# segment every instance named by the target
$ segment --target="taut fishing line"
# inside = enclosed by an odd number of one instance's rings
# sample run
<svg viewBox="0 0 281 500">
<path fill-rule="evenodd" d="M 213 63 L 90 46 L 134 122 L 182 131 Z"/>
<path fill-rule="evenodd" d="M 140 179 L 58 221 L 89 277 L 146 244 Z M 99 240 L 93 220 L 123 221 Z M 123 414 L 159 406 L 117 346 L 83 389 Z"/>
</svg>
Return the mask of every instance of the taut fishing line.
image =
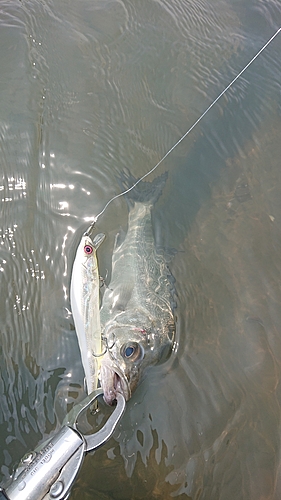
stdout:
<svg viewBox="0 0 281 500">
<path fill-rule="evenodd" d="M 281 31 L 281 26 L 273 35 L 263 46 L 256 54 L 246 65 L 217 97 L 207 108 L 201 115 L 185 133 L 167 152 L 160 160 L 156 165 L 134 183 L 131 187 L 124 191 L 116 195 L 109 200 L 106 204 L 101 212 L 96 216 L 95 216 L 93 224 L 97 221 L 99 217 L 103 214 L 111 202 L 133 190 L 139 183 L 157 169 L 158 167 L 167 157 L 186 137 L 196 126 L 205 116 L 209 111 L 218 101 L 229 89 L 240 77 L 247 69 L 267 47 Z"/>
</svg>

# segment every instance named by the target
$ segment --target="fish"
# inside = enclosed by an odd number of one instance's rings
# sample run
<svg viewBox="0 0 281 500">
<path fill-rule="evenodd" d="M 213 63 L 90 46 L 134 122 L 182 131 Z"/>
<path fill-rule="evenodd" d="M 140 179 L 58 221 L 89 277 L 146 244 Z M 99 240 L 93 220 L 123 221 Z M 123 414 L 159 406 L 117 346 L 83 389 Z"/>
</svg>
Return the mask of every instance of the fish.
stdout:
<svg viewBox="0 0 281 500">
<path fill-rule="evenodd" d="M 175 296 L 174 279 L 168 267 L 164 253 L 157 250 L 154 239 L 152 223 L 152 209 L 161 193 L 166 181 L 167 172 L 150 182 L 138 181 L 138 185 L 126 195 L 129 208 L 128 227 L 125 238 L 121 242 L 118 234 L 116 239 L 112 257 L 112 265 L 111 280 L 103 295 L 100 313 L 102 336 L 106 344 L 106 352 L 101 361 L 100 374 L 100 380 L 106 404 L 112 405 L 116 397 L 117 392 L 121 392 L 128 402 L 149 367 L 166 360 L 172 352 L 175 335 L 175 320 L 174 316 Z M 131 174 L 124 172 L 119 179 L 124 190 L 137 182 Z"/>
<path fill-rule="evenodd" d="M 85 376 L 86 392 L 89 394 L 98 388 L 98 376 L 100 364 L 101 348 L 100 302 L 100 280 L 97 257 L 97 250 L 106 237 L 102 232 L 93 236 L 93 224 L 83 235 L 77 249 L 73 265 L 71 277 L 70 292 L 71 307 L 83 365 Z"/>
</svg>

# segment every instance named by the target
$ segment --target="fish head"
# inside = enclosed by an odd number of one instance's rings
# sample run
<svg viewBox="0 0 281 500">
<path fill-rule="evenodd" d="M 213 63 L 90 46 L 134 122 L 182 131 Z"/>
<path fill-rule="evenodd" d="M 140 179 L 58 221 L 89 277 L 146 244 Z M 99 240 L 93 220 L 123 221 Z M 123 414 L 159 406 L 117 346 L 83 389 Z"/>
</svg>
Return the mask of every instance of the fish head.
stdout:
<svg viewBox="0 0 281 500">
<path fill-rule="evenodd" d="M 117 392 L 121 392 L 127 401 L 130 399 L 134 391 L 142 378 L 144 373 L 149 366 L 158 364 L 166 360 L 171 353 L 173 344 L 174 330 L 169 327 L 164 331 L 152 327 L 148 328 L 123 324 L 119 324 L 113 321 L 107 323 L 104 333 L 104 337 L 106 341 L 107 350 L 101 361 L 100 376 L 101 385 L 104 393 L 104 400 L 111 405 L 116 398 Z"/>
</svg>

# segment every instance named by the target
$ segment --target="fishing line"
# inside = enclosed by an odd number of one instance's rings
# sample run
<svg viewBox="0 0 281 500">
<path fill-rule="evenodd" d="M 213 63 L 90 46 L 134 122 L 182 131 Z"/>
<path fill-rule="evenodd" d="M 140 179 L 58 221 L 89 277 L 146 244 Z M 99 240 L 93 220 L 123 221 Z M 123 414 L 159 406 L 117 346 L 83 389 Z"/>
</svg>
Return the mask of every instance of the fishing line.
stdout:
<svg viewBox="0 0 281 500">
<path fill-rule="evenodd" d="M 281 26 L 274 34 L 263 46 L 249 62 L 244 67 L 227 86 L 207 108 L 201 115 L 185 133 L 167 152 L 160 160 L 156 165 L 134 183 L 131 187 L 120 193 L 111 198 L 106 204 L 103 209 L 94 219 L 92 226 L 105 211 L 111 202 L 124 195 L 128 193 L 132 190 L 143 180 L 158 168 L 158 167 L 167 157 L 187 136 L 205 116 L 209 111 L 218 101 L 229 89 L 240 77 L 257 58 L 267 47 L 281 31 Z"/>
</svg>

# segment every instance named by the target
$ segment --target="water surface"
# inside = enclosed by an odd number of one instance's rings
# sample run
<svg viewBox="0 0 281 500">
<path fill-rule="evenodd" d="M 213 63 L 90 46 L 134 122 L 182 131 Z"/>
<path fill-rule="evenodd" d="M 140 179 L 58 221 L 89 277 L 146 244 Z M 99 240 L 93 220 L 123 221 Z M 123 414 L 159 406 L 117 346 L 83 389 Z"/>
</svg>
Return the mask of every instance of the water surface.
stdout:
<svg viewBox="0 0 281 500">
<path fill-rule="evenodd" d="M 108 200 L 119 191 L 118 174 L 126 167 L 137 177 L 148 171 L 185 132 L 213 100 L 281 25 L 280 5 L 276 0 L 241 2 L 223 0 L 130 2 L 126 1 L 12 1 L 0 3 L 0 132 L 1 214 L 0 243 L 1 299 L 0 310 L 1 361 L 0 460 L 1 480 L 7 477 L 23 454 L 58 429 L 72 403 L 83 398 L 83 373 L 69 299 L 70 272 L 77 244 L 89 218 L 100 212 Z M 87 458 L 70 498 L 124 499 L 158 499 L 237 500 L 278 499 L 281 493 L 280 474 L 280 376 L 281 372 L 280 307 L 281 180 L 280 175 L 280 63 L 281 38 L 277 37 L 262 55 L 150 178 L 168 170 L 167 185 L 153 213 L 156 242 L 178 251 L 170 264 L 177 283 L 177 351 L 167 363 L 151 370 L 127 406 L 126 413 L 110 443 Z M 98 221 L 98 229 L 108 236 L 99 256 L 102 275 L 110 271 L 112 247 L 116 233 L 126 227 L 128 216 L 125 199 L 117 199 Z"/>
</svg>

